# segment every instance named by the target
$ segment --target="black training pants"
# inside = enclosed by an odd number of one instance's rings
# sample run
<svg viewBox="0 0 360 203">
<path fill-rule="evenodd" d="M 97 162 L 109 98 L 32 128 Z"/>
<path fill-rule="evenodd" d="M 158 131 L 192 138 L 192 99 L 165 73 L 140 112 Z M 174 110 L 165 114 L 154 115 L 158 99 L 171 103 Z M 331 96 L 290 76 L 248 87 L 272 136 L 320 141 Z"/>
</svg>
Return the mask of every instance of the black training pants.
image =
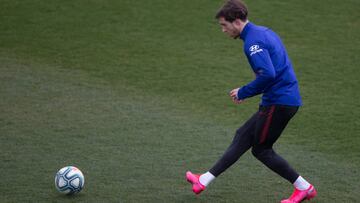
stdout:
<svg viewBox="0 0 360 203">
<path fill-rule="evenodd" d="M 279 105 L 273 105 L 271 106 L 260 106 L 258 111 L 241 127 L 237 131 L 231 144 L 220 159 L 218 161 L 209 171 L 216 177 L 222 173 L 239 159 L 241 155 L 245 153 L 248 149 L 252 148 L 252 154 L 270 169 L 289 181 L 290 183 L 294 183 L 299 176 L 297 172 L 293 169 L 290 166 L 286 161 L 273 150 L 273 145 L 279 137 L 292 117 L 296 114 L 299 107 Z"/>
</svg>

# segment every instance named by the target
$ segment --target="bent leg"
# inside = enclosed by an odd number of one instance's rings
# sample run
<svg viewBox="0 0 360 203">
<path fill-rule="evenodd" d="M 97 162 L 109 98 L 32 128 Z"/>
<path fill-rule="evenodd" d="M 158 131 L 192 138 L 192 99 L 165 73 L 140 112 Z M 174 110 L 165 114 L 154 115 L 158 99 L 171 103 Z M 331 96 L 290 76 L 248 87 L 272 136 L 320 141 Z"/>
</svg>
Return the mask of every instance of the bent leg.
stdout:
<svg viewBox="0 0 360 203">
<path fill-rule="evenodd" d="M 277 154 L 272 148 L 267 148 L 256 147 L 252 148 L 252 154 L 265 165 L 270 169 L 279 175 L 287 180 L 291 183 L 294 183 L 299 176 L 299 174 L 289 165 L 287 161 Z"/>
<path fill-rule="evenodd" d="M 294 116 L 298 109 L 297 107 L 283 106 L 271 106 L 267 107 L 261 107 L 259 113 L 258 121 L 256 125 L 255 136 L 252 150 L 252 154 L 265 165 L 273 171 L 293 184 L 300 175 L 289 165 L 287 161 L 277 154 L 273 149 L 273 145 L 279 137 L 289 121 Z"/>
</svg>

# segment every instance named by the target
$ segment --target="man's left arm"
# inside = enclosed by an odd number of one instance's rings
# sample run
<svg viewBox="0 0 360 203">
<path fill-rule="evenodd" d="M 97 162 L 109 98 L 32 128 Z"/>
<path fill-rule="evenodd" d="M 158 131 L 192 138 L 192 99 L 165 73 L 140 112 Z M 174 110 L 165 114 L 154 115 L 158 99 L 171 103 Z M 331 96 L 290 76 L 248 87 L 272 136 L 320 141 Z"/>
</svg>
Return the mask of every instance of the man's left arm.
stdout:
<svg viewBox="0 0 360 203">
<path fill-rule="evenodd" d="M 260 44 L 254 44 L 249 47 L 245 49 L 245 52 L 250 64 L 256 75 L 255 80 L 244 86 L 239 89 L 236 96 L 238 100 L 242 100 L 262 93 L 267 86 L 274 80 L 276 75 L 275 70 L 273 65 L 268 51 L 265 47 Z"/>
</svg>

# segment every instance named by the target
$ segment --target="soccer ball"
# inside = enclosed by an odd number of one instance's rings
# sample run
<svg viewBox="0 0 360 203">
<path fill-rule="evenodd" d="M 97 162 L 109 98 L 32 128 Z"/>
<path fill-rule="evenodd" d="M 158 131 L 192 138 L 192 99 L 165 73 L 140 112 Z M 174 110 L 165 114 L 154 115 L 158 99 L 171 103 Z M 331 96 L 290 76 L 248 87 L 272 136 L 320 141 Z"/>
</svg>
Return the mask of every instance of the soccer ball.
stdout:
<svg viewBox="0 0 360 203">
<path fill-rule="evenodd" d="M 67 166 L 62 168 L 56 173 L 55 178 L 55 186 L 58 191 L 64 194 L 71 195 L 71 194 L 75 194 L 79 192 L 83 189 L 84 185 L 84 180 L 85 182 L 84 176 L 81 171 L 77 168 L 73 166 Z"/>
</svg>

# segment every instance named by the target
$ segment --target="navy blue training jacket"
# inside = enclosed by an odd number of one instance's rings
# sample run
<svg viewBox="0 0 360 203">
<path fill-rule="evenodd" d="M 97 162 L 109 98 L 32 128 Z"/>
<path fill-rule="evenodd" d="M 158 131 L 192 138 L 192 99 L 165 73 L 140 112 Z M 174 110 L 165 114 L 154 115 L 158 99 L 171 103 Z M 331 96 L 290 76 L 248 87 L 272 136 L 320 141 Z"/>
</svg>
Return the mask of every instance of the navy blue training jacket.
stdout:
<svg viewBox="0 0 360 203">
<path fill-rule="evenodd" d="M 242 99 L 248 98 L 259 94 L 263 94 L 262 97 L 261 105 L 266 106 L 277 104 L 282 105 L 297 106 L 301 106 L 302 103 L 297 80 L 290 60 L 283 44 L 277 34 L 267 27 L 258 26 L 250 22 L 245 26 L 240 35 L 240 37 L 244 42 L 244 51 L 251 66 L 256 76 L 255 80 L 244 86 L 238 91 L 237 98 Z"/>
</svg>

